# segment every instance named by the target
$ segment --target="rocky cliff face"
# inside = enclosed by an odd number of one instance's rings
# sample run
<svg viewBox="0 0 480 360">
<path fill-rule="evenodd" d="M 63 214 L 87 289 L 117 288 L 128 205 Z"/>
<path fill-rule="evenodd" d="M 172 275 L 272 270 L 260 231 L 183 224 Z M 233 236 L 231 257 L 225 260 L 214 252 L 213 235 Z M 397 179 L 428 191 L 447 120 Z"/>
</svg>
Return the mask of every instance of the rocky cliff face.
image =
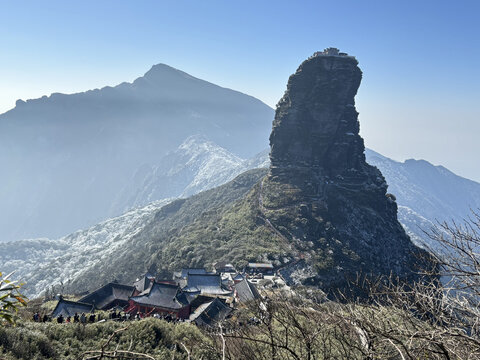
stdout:
<svg viewBox="0 0 480 360">
<path fill-rule="evenodd" d="M 354 169 L 362 171 L 365 163 L 363 139 L 358 135 L 359 125 L 354 104 L 354 97 L 360 84 L 362 74 L 354 57 L 317 55 L 302 63 L 296 73 L 290 77 L 285 95 L 278 104 L 272 132 L 270 137 L 271 151 L 271 175 L 286 175 L 286 179 L 290 178 L 292 172 L 320 173 L 325 176 L 334 176 L 342 173 L 348 169 Z"/>
<path fill-rule="evenodd" d="M 269 222 L 288 238 L 299 252 L 300 264 L 286 269 L 286 276 L 295 281 L 318 283 L 328 287 L 343 283 L 345 274 L 359 271 L 376 275 L 393 273 L 400 276 L 411 276 L 416 262 L 414 254 L 418 250 L 412 243 L 397 220 L 397 206 L 394 197 L 386 193 L 387 185 L 380 171 L 365 162 L 363 139 L 359 135 L 359 124 L 354 99 L 361 81 L 362 73 L 355 58 L 350 56 L 330 55 L 327 51 L 313 56 L 301 64 L 296 73 L 290 77 L 285 94 L 278 104 L 270 138 L 271 150 L 270 156 L 271 164 L 269 175 L 262 185 L 262 197 L 263 211 Z"/>
</svg>

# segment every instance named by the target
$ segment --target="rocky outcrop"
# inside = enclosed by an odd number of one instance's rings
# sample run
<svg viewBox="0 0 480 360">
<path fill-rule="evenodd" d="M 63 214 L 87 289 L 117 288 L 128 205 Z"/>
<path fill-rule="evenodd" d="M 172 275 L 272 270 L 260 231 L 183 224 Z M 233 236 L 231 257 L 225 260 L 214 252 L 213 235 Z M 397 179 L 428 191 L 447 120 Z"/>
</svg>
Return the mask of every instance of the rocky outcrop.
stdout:
<svg viewBox="0 0 480 360">
<path fill-rule="evenodd" d="M 313 57 L 302 63 L 295 74 L 290 77 L 285 94 L 278 104 L 270 138 L 271 152 L 271 174 L 285 174 L 288 179 L 292 172 L 312 172 L 331 177 L 342 173 L 349 169 L 363 170 L 365 163 L 363 139 L 359 135 L 359 126 L 354 99 L 362 77 L 362 73 L 355 58 L 348 56 L 330 56 L 321 54 Z"/>
<path fill-rule="evenodd" d="M 360 272 L 376 275 L 386 275 L 392 273 L 404 277 L 412 276 L 419 250 L 414 246 L 397 220 L 397 207 L 394 196 L 387 194 L 387 185 L 380 171 L 365 162 L 363 139 L 359 136 L 359 124 L 354 99 L 362 77 L 357 60 L 351 56 L 327 49 L 303 62 L 295 73 L 290 77 L 285 94 L 278 104 L 270 138 L 271 150 L 270 156 L 271 164 L 268 178 L 264 181 L 262 197 L 265 215 L 271 224 L 288 237 L 299 252 L 298 257 L 316 274 L 308 278 L 302 277 L 301 282 L 312 282 L 327 287 L 343 284 L 346 280 L 345 275 Z"/>
</svg>

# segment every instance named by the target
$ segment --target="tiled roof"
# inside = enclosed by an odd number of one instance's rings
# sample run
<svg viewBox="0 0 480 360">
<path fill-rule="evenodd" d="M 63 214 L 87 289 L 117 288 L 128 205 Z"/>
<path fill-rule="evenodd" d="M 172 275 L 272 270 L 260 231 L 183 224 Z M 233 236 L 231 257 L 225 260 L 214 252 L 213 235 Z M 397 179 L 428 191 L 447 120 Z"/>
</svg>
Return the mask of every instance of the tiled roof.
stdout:
<svg viewBox="0 0 480 360">
<path fill-rule="evenodd" d="M 210 296 L 200 295 L 195 295 L 195 297 L 190 301 L 191 311 L 195 311 L 197 308 L 206 303 L 210 303 L 213 299 L 214 298 Z"/>
<path fill-rule="evenodd" d="M 223 295 L 227 295 L 232 292 L 223 288 L 222 285 L 221 276 L 218 274 L 189 274 L 187 277 L 187 285 L 183 289 L 184 291 L 189 292 L 198 292 L 202 294 Z"/>
<path fill-rule="evenodd" d="M 205 268 L 185 268 L 178 272 L 175 272 L 173 276 L 179 279 L 184 279 L 190 274 L 208 274 L 208 273 Z"/>
<path fill-rule="evenodd" d="M 133 286 L 119 284 L 117 283 L 108 283 L 108 284 L 100 288 L 80 299 L 80 302 L 94 305 L 97 309 L 108 309 L 111 304 L 117 300 L 126 304 L 134 289 Z"/>
<path fill-rule="evenodd" d="M 198 314 L 194 320 L 195 323 L 200 326 L 215 326 L 218 322 L 223 321 L 226 317 L 232 310 L 231 308 L 226 305 L 220 300 L 216 297 L 215 300 L 210 303 L 202 309 L 196 309 L 200 310 L 200 314 Z"/>
<path fill-rule="evenodd" d="M 135 281 L 134 284 L 135 289 L 140 293 L 144 292 L 144 291 L 149 289 L 152 283 L 152 279 L 145 276 Z"/>
<path fill-rule="evenodd" d="M 250 283 L 247 279 L 243 279 L 245 280 L 241 281 L 235 285 L 236 294 L 240 302 L 244 302 L 253 300 L 258 299 L 261 297 L 257 289 L 254 284 Z"/>
<path fill-rule="evenodd" d="M 192 314 L 191 319 L 199 326 L 204 326 L 213 327 L 219 322 L 224 320 L 232 310 L 230 307 L 224 304 L 220 299 L 216 298 L 211 302 L 203 305 L 198 308 L 194 314 Z"/>
<path fill-rule="evenodd" d="M 217 262 L 214 267 L 215 267 L 215 269 L 233 268 L 234 268 L 233 264 L 225 262 L 226 261 L 221 261 L 223 262 Z"/>
<path fill-rule="evenodd" d="M 144 295 L 129 298 L 136 303 L 142 305 L 157 307 L 176 310 L 185 307 L 188 303 L 186 295 L 181 292 L 178 285 L 174 285 L 162 283 L 154 283 L 148 293 Z"/>
<path fill-rule="evenodd" d="M 61 313 L 65 317 L 70 316 L 74 316 L 75 313 L 81 314 L 82 313 L 89 313 L 94 311 L 93 305 L 84 303 L 71 301 L 63 299 L 60 299 L 52 313 L 52 317 L 58 317 Z"/>
<path fill-rule="evenodd" d="M 234 282 L 236 280 L 241 280 L 245 279 L 245 275 L 241 274 L 242 273 L 238 273 L 234 276 L 233 277 Z"/>
</svg>

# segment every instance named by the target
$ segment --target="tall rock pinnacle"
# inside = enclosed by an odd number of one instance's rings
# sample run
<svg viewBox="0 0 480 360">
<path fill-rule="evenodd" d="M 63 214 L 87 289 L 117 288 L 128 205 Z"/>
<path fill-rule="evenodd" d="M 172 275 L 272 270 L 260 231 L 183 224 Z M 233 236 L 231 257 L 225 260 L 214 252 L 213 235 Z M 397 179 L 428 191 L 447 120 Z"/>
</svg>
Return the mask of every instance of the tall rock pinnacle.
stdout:
<svg viewBox="0 0 480 360">
<path fill-rule="evenodd" d="M 335 49 L 328 49 L 323 52 L 318 52 L 301 64 L 296 73 L 290 77 L 285 94 L 278 104 L 270 140 L 271 146 L 271 170 L 273 175 L 301 169 L 316 172 L 326 176 L 335 176 L 349 169 L 361 170 L 365 162 L 363 140 L 359 135 L 359 126 L 354 99 L 362 77 L 362 73 L 355 58 L 339 52 Z"/>
<path fill-rule="evenodd" d="M 271 164 L 269 174 L 262 184 L 262 204 L 269 223 L 290 240 L 299 253 L 299 258 L 305 259 L 301 269 L 290 268 L 290 273 L 284 275 L 305 283 L 316 283 L 323 287 L 340 286 L 345 283 L 344 274 L 359 272 L 378 275 L 394 274 L 403 277 L 411 276 L 419 249 L 414 246 L 397 220 L 397 207 L 394 196 L 387 193 L 387 185 L 383 176 L 377 168 L 366 163 L 363 140 L 359 135 L 359 122 L 354 100 L 362 77 L 362 73 L 355 58 L 330 47 L 322 52 L 318 52 L 302 63 L 296 72 L 289 79 L 286 92 L 278 104 L 270 138 L 271 150 L 270 154 Z"/>
</svg>

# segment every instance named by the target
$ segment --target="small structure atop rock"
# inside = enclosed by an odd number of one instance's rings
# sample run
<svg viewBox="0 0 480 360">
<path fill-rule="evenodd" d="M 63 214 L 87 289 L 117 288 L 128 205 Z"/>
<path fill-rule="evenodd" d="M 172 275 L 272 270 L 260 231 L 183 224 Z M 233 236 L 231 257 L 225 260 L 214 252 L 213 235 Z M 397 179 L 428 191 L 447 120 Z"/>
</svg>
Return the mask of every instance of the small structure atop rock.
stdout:
<svg viewBox="0 0 480 360">
<path fill-rule="evenodd" d="M 338 48 L 330 47 L 328 48 L 327 48 L 322 51 L 318 51 L 313 54 L 312 57 L 323 56 L 336 56 L 347 57 L 351 57 L 353 56 L 349 56 L 347 53 L 341 52 Z"/>
</svg>

